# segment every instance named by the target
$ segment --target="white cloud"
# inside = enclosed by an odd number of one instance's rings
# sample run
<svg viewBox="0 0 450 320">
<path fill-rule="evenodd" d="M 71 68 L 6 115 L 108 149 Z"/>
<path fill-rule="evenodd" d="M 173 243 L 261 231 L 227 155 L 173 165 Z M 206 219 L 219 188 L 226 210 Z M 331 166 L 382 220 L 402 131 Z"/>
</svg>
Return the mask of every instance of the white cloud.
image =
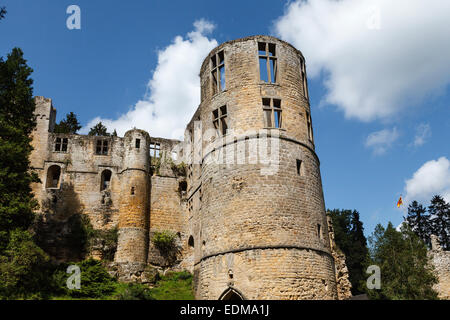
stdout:
<svg viewBox="0 0 450 320">
<path fill-rule="evenodd" d="M 416 147 L 423 145 L 431 136 L 431 128 L 429 124 L 423 123 L 421 125 L 420 123 L 416 129 L 416 133 L 413 144 Z"/>
<path fill-rule="evenodd" d="M 411 107 L 429 95 L 442 93 L 450 82 L 450 42 L 448 38 L 450 31 L 450 1 L 434 0 L 340 0 L 292 1 L 287 7 L 284 15 L 275 22 L 276 33 L 282 38 L 296 46 L 306 56 L 309 77 L 318 77 L 323 71 L 325 76 L 324 84 L 328 91 L 322 102 L 336 105 L 347 117 L 367 121 L 378 119 L 391 119 L 392 115 Z"/>
<path fill-rule="evenodd" d="M 413 175 L 411 179 L 405 181 L 405 199 L 404 203 L 407 204 L 413 200 L 429 202 L 433 196 L 439 193 L 448 203 L 450 200 L 450 161 L 445 157 L 441 157 L 437 160 L 431 160 L 422 165 Z"/>
<path fill-rule="evenodd" d="M 371 133 L 366 139 L 365 146 L 373 149 L 374 154 L 379 155 L 384 154 L 392 145 L 398 138 L 399 134 L 396 127 L 391 130 L 385 129 Z"/>
<path fill-rule="evenodd" d="M 188 33 L 186 37 L 177 36 L 169 46 L 158 52 L 158 64 L 148 84 L 148 94 L 144 99 L 139 101 L 127 112 L 116 119 L 105 119 L 98 117 L 91 120 L 86 127 L 82 129 L 80 133 L 87 133 L 90 128 L 100 121 L 112 132 L 115 128 L 121 137 L 128 130 L 134 127 L 148 131 L 151 136 L 170 138 L 182 138 L 186 126 L 200 102 L 200 84 L 199 73 L 202 62 L 209 52 L 218 45 L 216 39 L 209 39 L 206 35 L 214 29 L 214 24 L 202 19 L 194 22 L 194 31 Z"/>
</svg>

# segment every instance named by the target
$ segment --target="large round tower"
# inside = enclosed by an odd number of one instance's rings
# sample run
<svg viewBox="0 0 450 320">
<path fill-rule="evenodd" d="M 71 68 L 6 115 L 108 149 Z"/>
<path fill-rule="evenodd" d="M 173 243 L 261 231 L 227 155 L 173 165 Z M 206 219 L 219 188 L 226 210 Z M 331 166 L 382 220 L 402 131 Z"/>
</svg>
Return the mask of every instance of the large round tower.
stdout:
<svg viewBox="0 0 450 320">
<path fill-rule="evenodd" d="M 126 132 L 124 138 L 124 149 L 123 164 L 120 181 L 121 185 L 121 190 L 119 210 L 119 227 L 118 245 L 115 257 L 115 262 L 124 263 L 147 263 L 148 237 L 149 215 L 149 176 L 148 172 L 149 160 L 149 151 L 150 137 L 146 131 L 134 129 Z"/>
<path fill-rule="evenodd" d="M 200 73 L 201 83 L 201 104 L 188 128 L 195 131 L 194 121 L 200 121 L 203 135 L 199 178 L 192 177 L 187 195 L 192 199 L 197 198 L 200 205 L 194 210 L 191 228 L 194 246 L 194 272 L 195 294 L 197 299 L 337 299 L 334 259 L 331 255 L 319 164 L 314 144 L 304 58 L 300 51 L 284 41 L 268 36 L 254 36 L 227 42 L 212 50 L 203 62 Z"/>
</svg>

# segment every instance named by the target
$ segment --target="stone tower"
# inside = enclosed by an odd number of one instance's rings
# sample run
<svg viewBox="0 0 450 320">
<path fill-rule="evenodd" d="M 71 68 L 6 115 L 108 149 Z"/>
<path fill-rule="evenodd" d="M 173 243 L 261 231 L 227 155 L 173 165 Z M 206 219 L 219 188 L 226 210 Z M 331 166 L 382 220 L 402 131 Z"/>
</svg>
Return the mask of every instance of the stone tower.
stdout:
<svg viewBox="0 0 450 320">
<path fill-rule="evenodd" d="M 145 264 L 147 261 L 148 250 L 149 222 L 149 192 L 150 188 L 149 183 L 149 150 L 150 138 L 148 133 L 142 130 L 134 129 L 126 132 L 124 138 L 124 150 L 123 163 L 121 175 L 121 182 L 119 212 L 119 227 L 118 247 L 115 256 L 115 262 L 122 263 L 138 263 Z"/>
<path fill-rule="evenodd" d="M 201 87 L 201 104 L 187 127 L 187 144 L 195 145 L 189 155 L 194 164 L 189 166 L 187 200 L 191 236 L 189 241 L 194 253 L 194 284 L 196 299 L 337 299 L 337 293 L 334 260 L 331 252 L 318 157 L 315 152 L 304 57 L 301 52 L 288 43 L 269 36 L 254 36 L 227 42 L 212 50 L 203 62 L 200 73 Z"/>
</svg>

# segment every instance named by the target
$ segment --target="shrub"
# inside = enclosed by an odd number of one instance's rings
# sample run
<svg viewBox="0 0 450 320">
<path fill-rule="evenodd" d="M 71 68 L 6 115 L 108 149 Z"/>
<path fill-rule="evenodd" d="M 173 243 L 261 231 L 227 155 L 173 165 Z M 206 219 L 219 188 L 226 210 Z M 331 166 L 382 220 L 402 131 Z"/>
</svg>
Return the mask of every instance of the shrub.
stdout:
<svg viewBox="0 0 450 320">
<path fill-rule="evenodd" d="M 10 232 L 9 242 L 2 256 L 0 256 L 0 297 L 7 299 L 26 298 L 30 296 L 40 296 L 39 292 L 45 292 L 48 288 L 48 278 L 50 274 L 50 269 L 49 258 L 42 249 L 33 242 L 31 234 L 28 231 L 17 230 Z"/>
<path fill-rule="evenodd" d="M 152 296 L 151 291 L 149 288 L 142 284 L 133 283 L 129 283 L 124 291 L 117 296 L 117 300 L 154 300 L 156 299 Z"/>
<path fill-rule="evenodd" d="M 61 264 L 53 275 L 53 279 L 59 288 L 58 293 L 62 292 L 74 298 L 103 298 L 111 294 L 116 289 L 116 280 L 108 274 L 107 270 L 103 266 L 100 261 L 92 259 L 88 259 L 78 263 L 73 263 L 80 267 L 81 275 L 81 289 L 67 289 L 66 282 L 70 275 L 66 273 L 67 267 L 71 264 Z"/>
<path fill-rule="evenodd" d="M 174 249 L 175 249 L 175 239 L 176 235 L 169 231 L 165 230 L 161 232 L 156 231 L 152 237 L 152 241 L 156 248 L 157 248 L 162 252 L 160 253 L 166 254 L 170 252 Z"/>
</svg>

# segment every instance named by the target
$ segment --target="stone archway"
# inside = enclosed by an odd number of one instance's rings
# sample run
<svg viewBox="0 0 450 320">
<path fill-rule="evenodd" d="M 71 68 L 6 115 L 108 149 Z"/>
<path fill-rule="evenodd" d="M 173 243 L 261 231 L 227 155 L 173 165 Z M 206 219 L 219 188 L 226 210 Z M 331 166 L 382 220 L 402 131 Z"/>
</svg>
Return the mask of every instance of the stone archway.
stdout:
<svg viewBox="0 0 450 320">
<path fill-rule="evenodd" d="M 219 300 L 245 300 L 244 296 L 236 289 L 230 287 L 223 292 L 219 298 Z"/>
</svg>

